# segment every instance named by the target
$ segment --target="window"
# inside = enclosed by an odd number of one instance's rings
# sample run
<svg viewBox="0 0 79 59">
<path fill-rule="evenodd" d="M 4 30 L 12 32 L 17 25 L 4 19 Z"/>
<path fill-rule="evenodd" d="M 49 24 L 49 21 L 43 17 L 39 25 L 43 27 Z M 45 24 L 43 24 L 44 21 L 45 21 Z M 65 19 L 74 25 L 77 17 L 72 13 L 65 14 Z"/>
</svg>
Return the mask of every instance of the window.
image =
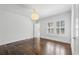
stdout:
<svg viewBox="0 0 79 59">
<path fill-rule="evenodd" d="M 59 34 L 64 34 L 65 30 L 64 27 L 65 29 L 65 25 L 64 20 L 60 21 L 57 21 L 56 24 L 56 33 Z"/>
<path fill-rule="evenodd" d="M 48 23 L 48 33 L 54 33 L 54 34 L 64 34 L 65 33 L 65 23 L 64 20 L 56 21 L 56 23 L 50 22 Z M 56 31 L 56 32 L 55 31 Z M 55 32 L 55 33 L 54 32 Z"/>
<path fill-rule="evenodd" d="M 54 33 L 54 27 L 53 22 L 51 23 L 52 22 L 48 23 L 48 33 Z"/>
</svg>

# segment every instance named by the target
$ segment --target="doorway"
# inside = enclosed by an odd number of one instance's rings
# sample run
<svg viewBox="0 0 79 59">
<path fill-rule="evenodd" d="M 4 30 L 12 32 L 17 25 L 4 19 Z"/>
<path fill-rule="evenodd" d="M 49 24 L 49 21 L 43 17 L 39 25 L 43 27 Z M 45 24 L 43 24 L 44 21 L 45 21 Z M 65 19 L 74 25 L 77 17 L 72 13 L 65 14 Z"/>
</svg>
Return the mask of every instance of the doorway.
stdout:
<svg viewBox="0 0 79 59">
<path fill-rule="evenodd" d="M 75 53 L 75 55 L 79 54 L 79 45 L 78 47 L 79 43 L 79 5 L 77 3 L 76 5 L 72 5 L 72 14 L 71 27 L 71 42 L 72 54 L 74 55 Z"/>
</svg>

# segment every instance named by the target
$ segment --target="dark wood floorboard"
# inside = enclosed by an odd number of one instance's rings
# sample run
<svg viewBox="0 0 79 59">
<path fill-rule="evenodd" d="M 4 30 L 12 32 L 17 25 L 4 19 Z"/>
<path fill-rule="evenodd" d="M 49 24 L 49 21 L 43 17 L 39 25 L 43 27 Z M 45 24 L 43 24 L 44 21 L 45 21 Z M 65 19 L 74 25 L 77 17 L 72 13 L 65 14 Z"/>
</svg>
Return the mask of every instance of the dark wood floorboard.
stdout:
<svg viewBox="0 0 79 59">
<path fill-rule="evenodd" d="M 71 52 L 71 48 L 70 44 L 62 43 L 54 41 L 42 39 L 41 42 L 41 51 L 42 49 L 41 54 L 44 55 L 71 55 L 72 53 Z"/>
<path fill-rule="evenodd" d="M 8 44 L 0 46 L 0 55 L 71 55 L 71 51 L 70 44 L 65 44 L 52 41 L 43 39 L 41 39 L 40 48 L 41 46 L 40 52 L 36 51 L 34 51 L 33 46 L 33 39 L 27 39 L 29 40 L 24 40 L 15 42 Z"/>
</svg>

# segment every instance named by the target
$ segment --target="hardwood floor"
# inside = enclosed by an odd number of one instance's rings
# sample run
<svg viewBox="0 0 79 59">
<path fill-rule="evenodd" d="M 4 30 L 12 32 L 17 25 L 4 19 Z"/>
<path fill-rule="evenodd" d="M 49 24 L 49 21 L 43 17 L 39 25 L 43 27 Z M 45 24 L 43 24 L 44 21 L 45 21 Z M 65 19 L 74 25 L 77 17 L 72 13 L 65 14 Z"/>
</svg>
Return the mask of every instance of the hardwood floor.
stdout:
<svg viewBox="0 0 79 59">
<path fill-rule="evenodd" d="M 49 55 L 71 55 L 71 50 L 70 46 L 71 48 L 70 44 L 63 43 L 55 41 L 42 39 L 41 42 L 42 49 L 42 53 L 40 54 Z"/>
<path fill-rule="evenodd" d="M 15 42 L 1 46 L 0 49 L 0 54 L 3 55 L 35 55 L 35 53 L 33 51 L 33 46 L 32 48 L 33 44 L 32 41 L 33 43 L 32 39 L 26 39 L 28 40 L 24 40 Z"/>
<path fill-rule="evenodd" d="M 59 42 L 49 40 L 41 39 L 40 43 L 40 47 L 41 47 L 40 51 L 38 50 L 35 51 L 33 47 L 33 39 L 27 39 L 29 40 L 24 40 L 15 42 L 8 44 L 0 46 L 0 55 L 71 55 L 71 51 L 70 44 L 59 43 Z"/>
</svg>

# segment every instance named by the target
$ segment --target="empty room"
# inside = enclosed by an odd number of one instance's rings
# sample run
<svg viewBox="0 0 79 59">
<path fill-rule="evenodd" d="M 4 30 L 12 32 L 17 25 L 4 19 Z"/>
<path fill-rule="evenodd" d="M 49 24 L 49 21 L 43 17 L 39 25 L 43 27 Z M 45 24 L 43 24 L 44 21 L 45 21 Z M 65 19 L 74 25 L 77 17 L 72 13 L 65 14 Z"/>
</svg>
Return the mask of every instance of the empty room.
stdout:
<svg viewBox="0 0 79 59">
<path fill-rule="evenodd" d="M 79 4 L 0 4 L 0 55 L 78 55 L 79 53 Z"/>
</svg>

